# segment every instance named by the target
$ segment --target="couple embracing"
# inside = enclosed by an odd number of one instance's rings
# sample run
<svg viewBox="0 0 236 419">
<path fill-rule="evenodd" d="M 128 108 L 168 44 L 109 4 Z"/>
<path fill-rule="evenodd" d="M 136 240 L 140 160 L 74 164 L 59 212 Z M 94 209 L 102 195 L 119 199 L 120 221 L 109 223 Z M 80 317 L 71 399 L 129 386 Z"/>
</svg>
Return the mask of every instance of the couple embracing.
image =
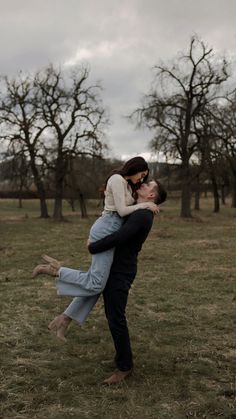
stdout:
<svg viewBox="0 0 236 419">
<path fill-rule="evenodd" d="M 88 248 L 92 256 L 91 265 L 87 272 L 80 270 L 63 267 L 59 261 L 45 254 L 43 258 L 46 263 L 36 266 L 33 272 L 32 277 L 44 274 L 56 277 L 56 286 L 58 295 L 74 297 L 71 303 L 62 314 L 56 317 L 49 325 L 49 329 L 53 330 L 58 338 L 66 341 L 65 334 L 72 320 L 83 324 L 102 292 L 103 294 L 105 312 L 115 349 L 115 361 L 117 369 L 111 376 L 104 380 L 104 385 L 116 384 L 130 376 L 133 369 L 133 359 L 125 311 L 128 299 L 129 290 L 137 272 L 137 260 L 138 254 L 152 226 L 154 215 L 158 213 L 160 204 L 166 200 L 166 192 L 160 183 L 156 180 L 148 180 L 149 170 L 147 162 L 141 157 L 134 157 L 126 162 L 123 167 L 112 172 L 106 180 L 105 190 L 104 209 L 102 214 L 91 227 L 88 243 Z"/>
</svg>

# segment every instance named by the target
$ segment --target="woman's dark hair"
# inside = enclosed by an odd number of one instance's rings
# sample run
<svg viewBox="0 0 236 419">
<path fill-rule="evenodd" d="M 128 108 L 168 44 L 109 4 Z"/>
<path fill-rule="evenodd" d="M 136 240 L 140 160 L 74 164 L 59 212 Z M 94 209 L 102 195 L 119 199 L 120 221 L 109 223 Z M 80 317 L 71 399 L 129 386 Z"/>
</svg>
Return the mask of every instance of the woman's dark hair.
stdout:
<svg viewBox="0 0 236 419">
<path fill-rule="evenodd" d="M 149 168 L 147 163 L 143 157 L 139 156 L 135 157 L 134 157 L 129 160 L 121 167 L 112 171 L 107 178 L 105 184 L 105 188 L 110 177 L 115 174 L 119 174 L 124 177 L 127 176 L 131 176 L 136 174 L 140 172 L 148 171 L 147 175 L 143 178 L 143 183 L 147 180 L 149 173 Z M 135 185 L 131 183 L 133 182 L 128 181 L 133 191 L 137 190 L 140 186 L 142 182 L 140 182 Z"/>
<path fill-rule="evenodd" d="M 121 168 L 117 170 L 117 173 L 121 174 L 123 176 L 131 176 L 144 171 L 149 171 L 148 165 L 144 158 L 139 156 L 137 157 L 135 157 L 127 161 Z"/>
</svg>

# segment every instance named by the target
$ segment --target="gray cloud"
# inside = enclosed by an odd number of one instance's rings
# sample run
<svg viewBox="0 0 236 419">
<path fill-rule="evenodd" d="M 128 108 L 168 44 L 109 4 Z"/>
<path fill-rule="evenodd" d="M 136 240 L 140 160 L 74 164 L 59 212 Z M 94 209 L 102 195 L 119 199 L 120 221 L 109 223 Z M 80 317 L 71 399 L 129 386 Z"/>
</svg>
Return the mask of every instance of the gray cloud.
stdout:
<svg viewBox="0 0 236 419">
<path fill-rule="evenodd" d="M 0 20 L 0 72 L 13 74 L 21 69 L 30 71 L 37 70 L 51 62 L 68 66 L 87 62 L 91 68 L 91 80 L 101 80 L 104 88 L 103 94 L 104 104 L 109 107 L 113 123 L 106 132 L 114 156 L 139 154 L 147 151 L 149 135 L 148 131 L 135 131 L 134 127 L 123 116 L 131 112 L 139 103 L 142 94 L 148 91 L 152 78 L 151 67 L 161 60 L 171 59 L 178 52 L 187 48 L 191 34 L 196 33 L 218 52 L 228 52 L 231 56 L 235 56 L 236 31 L 235 26 L 236 4 L 235 0 L 101 0 L 43 0 L 39 2 L 35 0 L 7 0 L 0 0 L 1 11 Z"/>
</svg>

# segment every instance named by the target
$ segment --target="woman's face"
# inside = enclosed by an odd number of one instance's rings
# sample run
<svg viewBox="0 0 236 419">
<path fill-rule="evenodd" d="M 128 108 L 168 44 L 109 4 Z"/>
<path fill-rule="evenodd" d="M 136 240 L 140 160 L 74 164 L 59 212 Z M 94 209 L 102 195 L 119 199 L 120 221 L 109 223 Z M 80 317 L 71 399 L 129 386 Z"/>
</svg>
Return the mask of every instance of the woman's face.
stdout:
<svg viewBox="0 0 236 419">
<path fill-rule="evenodd" d="M 148 173 L 148 170 L 140 172 L 138 172 L 138 173 L 134 175 L 128 176 L 128 179 L 134 184 L 136 184 L 143 181 L 143 180 Z"/>
</svg>

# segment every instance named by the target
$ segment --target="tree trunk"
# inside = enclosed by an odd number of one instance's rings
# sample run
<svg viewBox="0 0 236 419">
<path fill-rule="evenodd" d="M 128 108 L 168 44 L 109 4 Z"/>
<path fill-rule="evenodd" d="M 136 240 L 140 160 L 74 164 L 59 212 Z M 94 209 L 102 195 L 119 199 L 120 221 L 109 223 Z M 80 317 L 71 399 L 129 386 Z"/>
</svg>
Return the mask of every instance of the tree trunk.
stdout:
<svg viewBox="0 0 236 419">
<path fill-rule="evenodd" d="M 38 195 L 40 200 L 40 218 L 49 218 L 49 217 L 46 200 L 46 193 L 43 182 L 41 181 L 40 176 L 38 172 L 37 168 L 34 161 L 34 157 L 31 156 L 31 169 L 34 177 L 34 181 L 37 188 Z"/>
<path fill-rule="evenodd" d="M 54 211 L 53 216 L 54 220 L 58 221 L 62 221 L 64 218 L 62 213 L 62 209 L 63 191 L 64 179 L 66 172 L 66 162 L 63 162 L 62 153 L 61 155 L 61 151 L 59 148 L 59 154 L 57 160 L 56 166 L 55 185 L 56 190 L 55 193 Z"/>
<path fill-rule="evenodd" d="M 63 220 L 62 209 L 62 198 L 58 196 L 55 198 L 54 205 L 54 209 L 53 216 L 54 220 L 58 221 L 62 221 Z"/>
<path fill-rule="evenodd" d="M 236 174 L 235 159 L 231 159 L 231 158 L 227 161 L 229 161 L 230 171 L 231 171 L 230 176 L 230 181 L 232 197 L 232 205 L 231 203 L 232 208 L 236 208 Z"/>
<path fill-rule="evenodd" d="M 190 174 L 188 161 L 183 161 L 181 170 L 182 178 L 182 184 L 181 205 L 181 211 L 180 216 L 183 218 L 190 218 L 192 217 L 191 212 L 191 179 Z"/>
<path fill-rule="evenodd" d="M 49 218 L 49 216 L 47 206 L 45 195 L 39 197 L 40 199 L 40 218 Z"/>
<path fill-rule="evenodd" d="M 197 176 L 196 181 L 195 199 L 195 204 L 194 209 L 198 211 L 200 210 L 200 185 L 199 176 Z"/>
<path fill-rule="evenodd" d="M 217 184 L 215 176 L 212 176 L 212 184 L 214 200 L 214 208 L 213 212 L 216 213 L 218 213 L 220 210 L 220 202 L 218 190 Z"/>
<path fill-rule="evenodd" d="M 19 191 L 18 204 L 18 208 L 22 209 L 23 208 L 22 201 L 22 189 L 21 187 Z"/>
<path fill-rule="evenodd" d="M 236 208 L 236 177 L 235 177 L 232 182 L 232 208 Z"/>
<path fill-rule="evenodd" d="M 223 183 L 221 186 L 221 201 L 222 205 L 226 205 L 225 196 L 225 186 Z"/>
<path fill-rule="evenodd" d="M 36 183 L 38 193 L 40 201 L 40 218 L 49 218 L 47 207 L 46 198 L 46 193 L 43 185 L 41 181 L 38 181 L 38 183 Z"/>
<path fill-rule="evenodd" d="M 19 191 L 18 206 L 19 209 L 22 209 L 23 208 L 22 201 L 22 196 L 23 186 L 23 182 L 20 182 Z"/>
<path fill-rule="evenodd" d="M 36 184 L 39 197 L 40 201 L 40 218 L 49 218 L 47 206 L 46 199 L 46 194 L 44 186 L 41 180 L 36 179 Z"/>
<path fill-rule="evenodd" d="M 229 163 L 231 163 L 230 167 L 231 165 L 231 182 L 232 198 L 232 208 L 236 208 L 236 172 L 235 167 L 232 162 Z"/>
<path fill-rule="evenodd" d="M 62 185 L 63 180 L 58 180 L 56 183 L 56 194 L 54 204 L 54 209 L 53 216 L 54 220 L 58 221 L 62 221 L 63 219 L 62 208 L 63 190 L 63 183 Z"/>
<path fill-rule="evenodd" d="M 200 210 L 200 192 L 201 191 L 197 190 L 195 192 L 195 204 L 194 209 L 198 211 Z"/>
<path fill-rule="evenodd" d="M 181 212 L 180 216 L 184 218 L 190 218 L 192 217 L 191 212 L 191 190 L 190 185 L 188 182 L 184 182 L 182 186 L 181 203 Z"/>
<path fill-rule="evenodd" d="M 85 200 L 83 195 L 80 191 L 79 198 L 79 200 L 81 213 L 81 217 L 84 218 L 88 218 L 87 210 Z"/>
<path fill-rule="evenodd" d="M 75 202 L 74 198 L 70 198 L 69 200 L 68 198 L 68 202 L 71 208 L 72 212 L 75 212 Z"/>
</svg>

